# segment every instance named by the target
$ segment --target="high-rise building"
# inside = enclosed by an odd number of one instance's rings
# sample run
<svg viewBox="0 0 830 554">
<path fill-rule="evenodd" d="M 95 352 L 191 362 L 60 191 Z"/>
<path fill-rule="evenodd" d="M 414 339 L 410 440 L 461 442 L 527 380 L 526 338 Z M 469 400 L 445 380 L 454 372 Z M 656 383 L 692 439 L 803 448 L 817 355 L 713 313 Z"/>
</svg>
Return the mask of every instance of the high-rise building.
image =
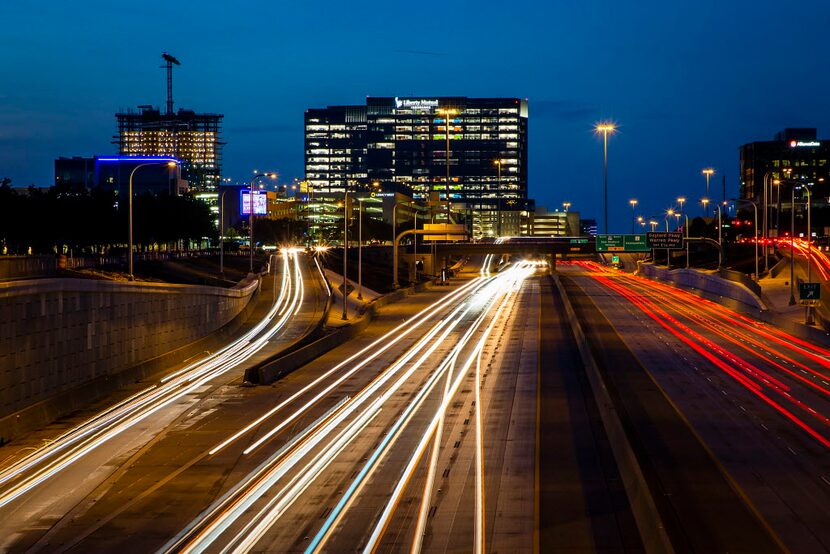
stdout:
<svg viewBox="0 0 830 554">
<path fill-rule="evenodd" d="M 365 105 L 341 106 L 307 110 L 305 114 L 305 177 L 314 194 L 339 193 L 362 190 L 377 181 L 385 191 L 395 187 L 409 191 L 419 200 L 451 201 L 455 213 L 467 215 L 477 236 L 519 235 L 520 215 L 534 209 L 527 197 L 527 101 L 516 98 L 483 98 L 449 97 L 411 98 L 368 97 Z"/>
<path fill-rule="evenodd" d="M 748 143 L 740 147 L 740 198 L 756 202 L 763 217 L 763 205 L 765 201 L 769 207 L 767 227 L 769 233 L 781 236 L 789 231 L 789 216 L 792 212 L 791 198 L 796 198 L 795 214 L 798 220 L 797 227 L 803 226 L 805 213 L 806 187 L 810 192 L 813 233 L 818 229 L 821 236 L 827 233 L 823 230 L 830 225 L 830 217 L 827 210 L 830 191 L 830 141 L 818 140 L 816 128 L 787 128 L 775 135 L 773 140 Z M 764 190 L 765 184 L 767 193 L 765 199 Z"/>
<path fill-rule="evenodd" d="M 223 144 L 220 140 L 222 114 L 198 114 L 193 111 L 180 109 L 175 113 L 162 113 L 157 108 L 142 106 L 138 112 L 130 110 L 117 113 L 118 133 L 115 142 L 119 147 L 119 153 L 124 156 L 169 156 L 181 160 L 183 178 L 188 181 L 189 188 L 196 192 L 216 192 L 221 176 L 221 148 Z"/>
</svg>

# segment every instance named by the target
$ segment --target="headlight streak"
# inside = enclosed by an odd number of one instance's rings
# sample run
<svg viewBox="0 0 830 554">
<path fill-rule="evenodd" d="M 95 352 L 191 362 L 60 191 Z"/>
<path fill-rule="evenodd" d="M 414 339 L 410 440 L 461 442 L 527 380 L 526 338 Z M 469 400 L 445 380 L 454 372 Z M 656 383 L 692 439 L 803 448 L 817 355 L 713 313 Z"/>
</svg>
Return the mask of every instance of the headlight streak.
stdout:
<svg viewBox="0 0 830 554">
<path fill-rule="evenodd" d="M 429 320 L 436 314 L 471 290 L 475 290 L 489 281 L 475 280 L 451 293 L 446 297 L 425 308 L 409 320 L 399 325 L 353 355 L 333 367 L 310 383 L 299 390 L 209 451 L 209 455 L 214 455 L 260 425 L 268 419 L 301 396 L 305 394 L 321 383 L 326 381 L 339 370 L 370 352 L 368 356 L 330 385 L 325 391 L 332 390 L 355 373 Z"/>
<path fill-rule="evenodd" d="M 614 280 L 601 276 L 594 276 L 596 280 L 623 296 L 661 326 L 735 380 L 773 409 L 795 424 L 825 447 L 830 447 L 830 441 L 799 417 L 766 394 L 763 389 L 763 385 L 752 379 L 759 379 L 770 389 L 826 425 L 830 425 L 830 419 L 790 394 L 788 386 L 745 360 L 739 359 L 732 354 L 683 324 L 664 310 L 658 307 L 656 302 L 640 293 L 632 293 L 628 287 Z M 675 298 L 681 298 L 690 293 L 674 290 L 669 293 Z M 747 348 L 750 353 L 766 361 L 770 361 L 768 357 Z M 692 304 L 685 304 L 689 307 L 704 304 L 695 296 Z M 677 310 L 677 305 L 662 302 Z M 729 310 L 724 308 L 720 313 L 729 314 Z M 708 310 L 710 314 L 717 317 L 713 310 Z M 792 347 L 782 340 L 781 345 Z M 632 276 L 625 280 L 636 280 Z M 720 331 L 717 336 L 725 336 Z M 808 354 L 800 349 L 801 354 Z M 648 286 L 654 288 L 650 281 Z M 780 368 L 780 364 L 773 364 Z M 749 375 L 742 374 L 741 370 Z M 803 382 L 803 378 L 798 379 Z"/>
<path fill-rule="evenodd" d="M 339 425 L 341 424 L 380 388 L 384 382 L 376 381 L 371 388 L 365 389 L 350 402 L 346 403 L 322 428 L 316 430 L 300 450 L 294 452 L 276 465 L 257 483 L 244 492 L 244 495 L 234 501 L 234 505 L 224 509 L 222 515 L 197 535 L 190 538 L 189 545 L 183 552 L 201 552 L 219 537 L 233 522 L 240 515 L 259 498 L 273 487 L 280 478 L 293 468 L 296 463 Z M 374 400 L 361 414 L 376 411 L 384 400 L 393 394 L 411 375 L 418 368 L 415 366 L 409 370 L 399 379 L 398 384 L 384 395 Z M 423 355 L 421 363 L 438 347 L 457 322 L 452 326 L 446 328 L 439 340 L 434 342 L 427 353 Z M 282 492 L 288 487 L 284 487 L 281 492 L 275 494 L 275 500 L 283 497 Z M 441 324 L 430 332 L 435 333 L 445 325 Z M 259 516 L 252 518 L 251 521 L 258 521 L 262 516 L 262 510 Z M 340 433 L 346 433 L 354 424 L 353 423 Z M 176 545 L 172 545 L 167 551 L 176 550 Z M 322 453 L 314 458 L 318 461 Z M 327 461 L 332 462 L 333 457 Z M 273 505 L 269 504 L 266 509 Z"/>
<path fill-rule="evenodd" d="M 446 409 L 478 354 L 479 350 L 483 348 L 501 313 L 513 294 L 508 292 L 504 297 L 485 332 L 467 359 L 463 367 L 454 380 L 448 395 L 436 411 L 429 426 L 422 436 L 421 440 L 412 455 L 392 495 L 388 501 L 363 550 L 364 554 L 371 553 L 375 551 L 396 508 L 412 474 L 429 441 L 430 436 L 434 433 L 441 415 Z M 508 285 L 507 290 L 512 292 L 512 286 Z"/>
<path fill-rule="evenodd" d="M 6 483 L 40 464 L 45 464 L 0 494 L 0 507 L 6 505 L 118 435 L 124 431 L 236 366 L 253 355 L 290 320 L 288 315 L 274 322 L 275 315 L 286 305 L 301 305 L 303 300 L 303 289 L 301 284 L 291 286 L 294 279 L 303 280 L 296 252 L 287 252 L 283 255 L 284 267 L 280 296 L 264 319 L 237 341 L 165 378 L 159 384 L 146 389 L 63 434 L 53 441 L 22 459 L 0 473 L 0 484 Z M 291 277 L 289 265 L 293 265 L 295 278 Z M 254 340 L 266 328 L 265 334 Z"/>
<path fill-rule="evenodd" d="M 325 426 L 308 436 L 294 452 L 289 453 L 263 477 L 261 471 L 244 482 L 245 491 L 231 503 L 226 497 L 196 520 L 164 548 L 168 551 L 176 551 L 184 545 L 185 552 L 200 552 L 218 539 L 237 518 L 289 471 L 293 473 L 295 464 L 315 446 L 380 390 L 382 386 L 431 341 L 431 346 L 370 406 L 378 408 L 398 391 L 447 338 L 471 308 L 467 302 L 454 308 L 452 314 L 439 322 L 400 358 L 353 398 L 330 410 L 331 416 Z M 243 539 L 236 539 L 225 547 L 225 551 L 244 551 L 254 546 L 273 524 L 310 484 L 319 471 L 323 471 L 334 459 L 336 454 L 328 456 L 318 452 L 306 468 L 298 472 L 307 478 L 292 481 L 273 494 L 271 501 L 248 521 Z M 453 293 L 453 297 L 438 302 L 426 308 L 408 322 L 398 327 L 337 366 L 300 392 L 304 392 L 325 379 L 335 370 L 363 355 L 369 350 L 395 335 L 381 351 L 396 343 L 403 325 L 410 325 L 409 333 L 449 304 L 462 298 L 461 294 L 468 294 L 484 287 L 496 294 L 500 291 L 511 290 L 510 283 L 501 287 L 489 287 L 493 279 L 477 280 Z M 441 368 L 432 374 L 410 405 L 419 406 L 442 373 Z M 292 413 L 286 421 L 291 420 L 320 400 L 323 395 L 319 395 Z M 250 429 L 246 427 L 242 433 L 238 433 L 212 451 L 218 451 Z M 257 425 L 288 403 L 284 402 L 258 420 Z M 355 495 L 346 493 L 342 500 L 346 509 Z M 285 427 L 286 422 L 282 422 L 262 439 L 266 440 L 276 431 Z M 457 357 L 460 345 L 452 350 L 447 360 Z M 402 416 L 397 422 L 403 427 L 409 420 Z M 349 375 L 366 364 L 362 359 L 357 368 L 350 370 Z M 247 453 L 259 446 L 260 442 L 249 447 Z M 371 474 L 372 468 L 368 464 L 365 476 Z M 361 481 L 355 483 L 355 491 L 361 487 Z M 353 422 L 346 425 L 346 430 L 355 426 Z M 336 511 L 331 513 L 333 521 L 337 516 Z M 277 460 L 271 456 L 269 464 Z M 294 395 L 288 401 L 295 399 L 299 395 Z M 327 387 L 326 394 L 334 387 Z M 361 414 L 368 413 L 363 408 Z"/>
<path fill-rule="evenodd" d="M 320 275 L 322 281 L 325 285 L 327 290 L 328 296 L 332 296 L 332 291 L 328 281 L 326 278 L 317 258 L 315 255 L 313 258 L 316 266 Z"/>
</svg>

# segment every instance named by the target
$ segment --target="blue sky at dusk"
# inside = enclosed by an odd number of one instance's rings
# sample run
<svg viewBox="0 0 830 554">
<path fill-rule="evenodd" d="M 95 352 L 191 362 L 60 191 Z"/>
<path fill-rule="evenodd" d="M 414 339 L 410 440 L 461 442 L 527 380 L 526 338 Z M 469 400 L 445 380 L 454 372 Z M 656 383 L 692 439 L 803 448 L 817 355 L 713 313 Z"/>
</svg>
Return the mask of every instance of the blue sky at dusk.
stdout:
<svg viewBox="0 0 830 554">
<path fill-rule="evenodd" d="M 586 217 L 599 217 L 603 150 L 591 126 L 608 117 L 621 125 L 610 144 L 609 181 L 612 232 L 630 229 L 630 197 L 639 199 L 643 216 L 660 213 L 680 195 L 700 199 L 706 185 L 700 169 L 711 165 L 718 170 L 716 191 L 725 174 L 730 197 L 737 193 L 738 145 L 755 140 L 766 140 L 785 126 L 819 127 L 819 137 L 830 137 L 829 86 L 826 34 L 830 26 L 830 2 L 811 0 L 787 3 L 757 0 L 662 2 L 653 1 L 403 2 L 380 2 L 146 2 L 77 1 L 4 2 L 0 9 L 0 176 L 10 176 L 16 186 L 51 184 L 54 157 L 114 153 L 115 111 L 143 104 L 164 105 L 165 86 L 160 53 L 168 50 L 183 62 L 174 75 L 175 106 L 224 114 L 224 175 L 242 179 L 254 168 L 280 171 L 285 180 L 303 175 L 303 110 L 333 104 L 362 103 L 365 96 L 515 96 L 529 99 L 530 196 L 552 209 L 567 200 Z"/>
</svg>

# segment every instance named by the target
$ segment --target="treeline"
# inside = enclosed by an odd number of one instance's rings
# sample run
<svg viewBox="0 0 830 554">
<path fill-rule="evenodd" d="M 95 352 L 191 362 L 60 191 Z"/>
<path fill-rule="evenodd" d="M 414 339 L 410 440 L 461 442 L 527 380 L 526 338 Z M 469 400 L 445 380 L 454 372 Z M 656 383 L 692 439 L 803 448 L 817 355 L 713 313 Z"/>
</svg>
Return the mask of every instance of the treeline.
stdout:
<svg viewBox="0 0 830 554">
<path fill-rule="evenodd" d="M 46 190 L 31 188 L 23 192 L 12 188 L 8 180 L 4 180 L 0 185 L 0 253 L 13 254 L 45 254 L 72 250 L 76 253 L 103 253 L 123 251 L 128 241 L 128 207 L 126 199 L 119 199 L 115 191 L 54 186 Z M 202 202 L 188 196 L 141 194 L 133 199 L 133 240 L 138 249 L 174 247 L 182 241 L 216 240 L 216 232 L 208 206 Z"/>
</svg>

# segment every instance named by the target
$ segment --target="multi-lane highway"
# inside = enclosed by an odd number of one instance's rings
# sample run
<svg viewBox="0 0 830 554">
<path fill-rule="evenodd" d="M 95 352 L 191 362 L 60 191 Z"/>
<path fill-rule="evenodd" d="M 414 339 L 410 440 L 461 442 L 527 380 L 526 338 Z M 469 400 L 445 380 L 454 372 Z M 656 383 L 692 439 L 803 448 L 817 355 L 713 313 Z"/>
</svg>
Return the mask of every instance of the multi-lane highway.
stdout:
<svg viewBox="0 0 830 554">
<path fill-rule="evenodd" d="M 238 372 L 303 317 L 305 281 L 296 253 L 287 250 L 266 323 L 232 344 L 81 424 L 27 456 L 25 451 L 3 465 L 0 514 L 5 547 L 12 550 L 213 552 L 422 551 L 643 551 L 642 520 L 635 517 L 616 461 L 621 454 L 609 438 L 561 298 L 542 263 L 518 260 L 500 264 L 490 255 L 472 272 L 469 266 L 446 287 L 436 287 L 384 307 L 365 332 L 267 387 L 245 387 Z M 669 286 L 615 272 L 593 263 L 560 264 L 562 280 L 583 326 L 667 533 L 678 551 L 822 551 L 828 544 L 828 407 L 830 352 Z"/>
<path fill-rule="evenodd" d="M 243 334 L 217 351 L 169 373 L 159 381 L 54 435 L 46 434 L 42 445 L 31 447 L 14 444 L 0 450 L 3 463 L 0 472 L 0 547 L 9 545 L 30 527 L 38 527 L 69 509 L 113 473 L 120 460 L 150 441 L 179 416 L 225 383 L 239 379 L 246 364 L 300 337 L 320 314 L 324 303 L 318 297 L 319 280 L 297 250 L 285 250 L 280 255 L 280 274 L 263 281 L 262 305 L 267 306 L 265 315 Z M 306 282 L 312 283 L 312 290 L 306 294 Z"/>
<path fill-rule="evenodd" d="M 584 303 L 598 307 L 614 331 L 684 416 L 739 490 L 789 548 L 802 552 L 820 552 L 830 549 L 830 472 L 827 455 L 830 450 L 830 350 L 781 331 L 674 287 L 610 270 L 591 262 L 562 268 L 562 272 L 584 291 Z M 672 461 L 678 467 L 691 464 L 690 458 Z M 671 492 L 680 497 L 683 492 L 679 487 Z M 593 321 L 594 328 L 602 327 L 602 321 Z M 722 509 L 712 505 L 713 514 Z"/>
</svg>

